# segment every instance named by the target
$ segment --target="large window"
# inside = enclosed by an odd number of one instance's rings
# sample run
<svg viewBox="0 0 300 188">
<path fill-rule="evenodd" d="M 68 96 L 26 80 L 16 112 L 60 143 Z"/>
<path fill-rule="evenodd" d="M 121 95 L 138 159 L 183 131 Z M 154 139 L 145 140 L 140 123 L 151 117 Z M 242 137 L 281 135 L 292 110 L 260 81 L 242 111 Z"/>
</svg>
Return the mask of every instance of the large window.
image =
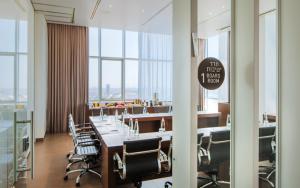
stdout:
<svg viewBox="0 0 300 188">
<path fill-rule="evenodd" d="M 28 99 L 28 38 L 28 34 L 27 21 L 20 21 L 5 19 L 0 19 L 0 83 L 0 103 L 15 102 L 22 102 L 26 103 Z"/>
<path fill-rule="evenodd" d="M 99 28 L 89 28 L 89 54 L 90 58 L 89 63 L 89 101 L 108 100 L 131 100 L 139 97 L 138 88 L 139 66 L 139 32 L 128 31 Z"/>
</svg>

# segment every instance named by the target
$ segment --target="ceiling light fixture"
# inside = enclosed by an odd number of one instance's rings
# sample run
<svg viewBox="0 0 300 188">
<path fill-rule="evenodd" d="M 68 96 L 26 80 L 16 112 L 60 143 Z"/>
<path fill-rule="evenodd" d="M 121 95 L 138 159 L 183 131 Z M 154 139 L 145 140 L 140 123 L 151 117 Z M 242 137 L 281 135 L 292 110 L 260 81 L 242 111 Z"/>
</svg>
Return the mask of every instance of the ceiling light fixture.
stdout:
<svg viewBox="0 0 300 188">
<path fill-rule="evenodd" d="M 140 11 L 143 13 L 146 11 L 143 9 Z"/>
<path fill-rule="evenodd" d="M 112 4 L 109 4 L 108 7 L 111 8 L 112 8 Z"/>
</svg>

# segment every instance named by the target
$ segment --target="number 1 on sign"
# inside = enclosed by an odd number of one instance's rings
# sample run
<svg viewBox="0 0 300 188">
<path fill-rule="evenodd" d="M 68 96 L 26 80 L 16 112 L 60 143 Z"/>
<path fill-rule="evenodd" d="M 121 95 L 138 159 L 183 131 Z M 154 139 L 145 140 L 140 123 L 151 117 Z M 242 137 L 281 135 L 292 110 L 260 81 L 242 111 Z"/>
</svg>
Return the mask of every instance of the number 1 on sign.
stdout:
<svg viewBox="0 0 300 188">
<path fill-rule="evenodd" d="M 203 73 L 201 74 L 202 78 L 202 82 L 205 83 L 205 74 Z"/>
</svg>

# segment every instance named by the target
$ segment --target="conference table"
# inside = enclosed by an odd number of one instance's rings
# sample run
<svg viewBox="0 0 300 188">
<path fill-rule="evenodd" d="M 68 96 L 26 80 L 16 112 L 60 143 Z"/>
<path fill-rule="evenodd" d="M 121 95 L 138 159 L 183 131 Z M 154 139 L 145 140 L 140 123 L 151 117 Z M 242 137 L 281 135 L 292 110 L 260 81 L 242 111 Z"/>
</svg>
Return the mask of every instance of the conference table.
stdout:
<svg viewBox="0 0 300 188">
<path fill-rule="evenodd" d="M 113 188 L 120 184 L 126 183 L 126 181 L 122 181 L 119 177 L 118 173 L 114 173 L 114 165 L 113 156 L 116 152 L 121 155 L 123 151 L 123 142 L 127 140 L 139 140 L 153 138 L 158 137 L 162 137 L 162 143 L 161 147 L 163 151 L 167 151 L 169 147 L 170 139 L 172 135 L 172 131 L 158 132 L 153 132 L 141 133 L 137 136 L 129 135 L 129 127 L 125 124 L 124 124 L 117 118 L 113 116 L 108 116 L 102 119 L 100 116 L 90 116 L 89 118 L 92 126 L 101 142 L 101 156 L 102 154 L 101 165 L 102 183 L 104 188 Z M 211 127 L 209 128 L 202 128 L 198 129 L 198 133 L 203 133 L 203 143 L 207 142 L 212 131 L 224 130 L 228 130 L 228 127 Z M 171 176 L 171 172 L 163 173 L 152 176 L 146 177 L 145 176 L 144 180 L 150 179 L 154 179 L 164 177 Z M 161 114 L 155 114 L 161 117 Z"/>
</svg>

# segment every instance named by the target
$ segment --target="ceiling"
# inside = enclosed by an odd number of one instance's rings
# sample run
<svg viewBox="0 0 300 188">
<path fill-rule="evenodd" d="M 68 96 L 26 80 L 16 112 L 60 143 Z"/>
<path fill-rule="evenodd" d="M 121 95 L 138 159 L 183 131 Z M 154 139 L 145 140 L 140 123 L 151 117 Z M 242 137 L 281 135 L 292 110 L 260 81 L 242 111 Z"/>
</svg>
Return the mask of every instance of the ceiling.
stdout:
<svg viewBox="0 0 300 188">
<path fill-rule="evenodd" d="M 199 37 L 202 38 L 207 38 L 207 37 L 215 35 L 220 32 L 230 29 L 230 22 L 231 18 L 230 7 L 230 0 L 198 0 L 198 27 Z"/>
<path fill-rule="evenodd" d="M 165 9 L 171 4 L 171 0 L 32 0 L 33 8 L 38 12 L 45 15 L 46 20 L 49 22 L 53 22 L 70 24 L 88 26 L 97 26 L 113 28 L 123 28 L 130 29 L 134 30 L 139 29 L 164 9 Z M 95 15 L 92 17 L 93 10 L 96 9 Z M 95 8 L 97 4 L 98 2 L 99 4 L 98 8 Z"/>
</svg>

